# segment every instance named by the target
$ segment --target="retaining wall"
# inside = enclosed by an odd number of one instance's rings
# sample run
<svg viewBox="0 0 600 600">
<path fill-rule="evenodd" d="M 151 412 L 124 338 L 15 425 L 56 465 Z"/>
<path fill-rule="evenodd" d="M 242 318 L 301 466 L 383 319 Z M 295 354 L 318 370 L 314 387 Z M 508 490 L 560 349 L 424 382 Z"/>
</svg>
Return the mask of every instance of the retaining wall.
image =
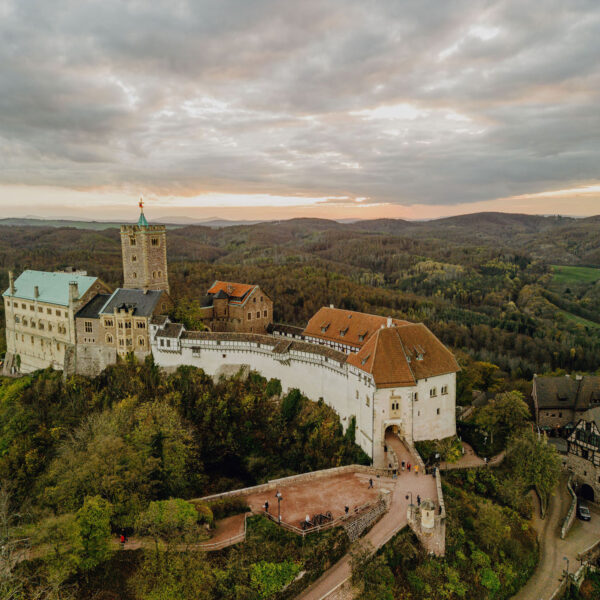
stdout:
<svg viewBox="0 0 600 600">
<path fill-rule="evenodd" d="M 577 497 L 572 487 L 572 475 L 568 479 L 567 486 L 568 490 L 572 497 L 571 503 L 567 514 L 563 522 L 561 530 L 561 539 L 564 539 L 572 526 L 576 516 Z"/>
</svg>

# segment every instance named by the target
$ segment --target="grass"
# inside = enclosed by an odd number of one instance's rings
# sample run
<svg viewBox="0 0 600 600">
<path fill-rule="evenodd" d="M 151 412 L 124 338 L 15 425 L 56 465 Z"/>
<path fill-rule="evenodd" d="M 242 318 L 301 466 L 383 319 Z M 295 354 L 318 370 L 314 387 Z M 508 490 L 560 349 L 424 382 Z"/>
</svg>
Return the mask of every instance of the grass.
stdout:
<svg viewBox="0 0 600 600">
<path fill-rule="evenodd" d="M 553 265 L 553 282 L 559 284 L 593 283 L 600 280 L 600 268 Z"/>
<path fill-rule="evenodd" d="M 600 329 L 600 324 L 586 319 L 573 314 L 563 310 L 558 311 L 569 320 L 583 326 L 587 327 Z"/>
</svg>

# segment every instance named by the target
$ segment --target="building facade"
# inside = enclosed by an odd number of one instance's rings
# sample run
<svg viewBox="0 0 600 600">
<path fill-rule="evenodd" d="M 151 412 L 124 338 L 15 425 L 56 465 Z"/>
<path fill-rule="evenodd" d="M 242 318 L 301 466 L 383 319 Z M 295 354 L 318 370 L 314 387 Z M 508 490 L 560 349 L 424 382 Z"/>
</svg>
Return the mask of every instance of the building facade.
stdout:
<svg viewBox="0 0 600 600">
<path fill-rule="evenodd" d="M 423 324 L 410 324 L 380 328 L 374 331 L 368 341 L 359 352 L 347 354 L 328 345 L 270 335 L 247 333 L 201 332 L 186 331 L 182 325 L 171 323 L 164 317 L 151 322 L 151 336 L 154 359 L 158 365 L 166 369 L 174 369 L 181 365 L 191 365 L 200 368 L 213 377 L 246 366 L 268 378 L 279 378 L 284 390 L 297 388 L 314 402 L 321 399 L 338 413 L 345 430 L 353 418 L 356 422 L 356 441 L 373 460 L 376 466 L 385 466 L 385 432 L 391 428 L 409 442 L 450 437 L 456 434 L 455 409 L 457 363 L 453 356 Z"/>
<path fill-rule="evenodd" d="M 269 297 L 258 285 L 254 285 L 231 282 L 215 281 L 208 291 L 206 296 L 201 299 L 201 317 L 205 326 L 212 331 L 227 332 L 266 333 L 273 321 L 273 302 Z"/>
<path fill-rule="evenodd" d="M 107 286 L 97 278 L 75 273 L 49 272 L 26 270 L 15 281 L 9 273 L 9 288 L 3 293 L 5 309 L 7 352 L 4 369 L 6 374 L 27 373 L 50 366 L 56 369 L 63 369 L 65 362 L 74 351 L 76 343 L 75 315 L 79 308 L 96 296 L 109 290 Z"/>
<path fill-rule="evenodd" d="M 154 290 L 163 290 L 169 293 L 166 241 L 166 229 L 164 225 L 149 225 L 144 215 L 141 200 L 140 203 L 140 216 L 137 225 L 122 225 L 120 231 L 122 252 L 124 288 L 129 289 Z"/>
<path fill-rule="evenodd" d="M 559 377 L 543 377 L 533 376 L 532 398 L 534 407 L 536 422 L 540 428 L 562 435 L 570 432 L 579 420 L 591 414 L 600 413 L 600 376 L 582 376 L 572 377 L 568 375 Z"/>
<path fill-rule="evenodd" d="M 598 502 L 600 498 L 600 431 L 594 421 L 581 419 L 577 424 L 568 439 L 567 469 L 573 473 L 575 486 L 580 496 L 590 501 Z"/>
<path fill-rule="evenodd" d="M 149 331 L 151 319 L 157 314 L 167 313 L 174 305 L 167 292 L 160 290 L 136 290 L 119 288 L 111 294 L 100 294 L 80 309 L 75 317 L 77 338 L 76 357 L 71 371 L 90 376 L 96 375 L 109 365 L 114 363 L 119 355 L 122 358 L 131 352 L 139 360 L 143 360 L 151 351 Z"/>
</svg>

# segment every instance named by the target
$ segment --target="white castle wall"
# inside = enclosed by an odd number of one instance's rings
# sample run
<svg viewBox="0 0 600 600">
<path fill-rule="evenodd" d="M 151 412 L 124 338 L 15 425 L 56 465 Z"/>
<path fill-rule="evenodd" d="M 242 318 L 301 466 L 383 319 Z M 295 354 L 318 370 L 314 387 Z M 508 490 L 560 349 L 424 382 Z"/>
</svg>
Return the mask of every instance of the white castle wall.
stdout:
<svg viewBox="0 0 600 600">
<path fill-rule="evenodd" d="M 190 365 L 200 368 L 213 377 L 226 365 L 247 365 L 267 378 L 278 378 L 284 391 L 296 388 L 313 401 L 321 399 L 338 413 L 345 431 L 352 417 L 356 416 L 356 441 L 377 467 L 385 466 L 384 445 L 385 429 L 395 424 L 403 436 L 410 440 L 436 439 L 455 435 L 455 373 L 419 381 L 417 386 L 377 390 L 371 376 L 352 366 L 318 353 L 291 350 L 283 354 L 276 354 L 271 350 L 281 339 L 268 336 L 260 336 L 267 342 L 244 341 L 242 333 L 239 340 L 193 339 L 169 339 L 170 347 L 166 347 L 167 339 L 155 337 L 157 328 L 151 327 L 152 349 L 155 362 L 163 368 L 174 369 L 181 365 Z M 435 386 L 439 391 L 443 385 L 449 386 L 447 395 L 429 398 L 429 389 Z M 413 402 L 414 392 L 418 392 L 418 400 Z M 399 409 L 391 410 L 397 404 Z"/>
</svg>

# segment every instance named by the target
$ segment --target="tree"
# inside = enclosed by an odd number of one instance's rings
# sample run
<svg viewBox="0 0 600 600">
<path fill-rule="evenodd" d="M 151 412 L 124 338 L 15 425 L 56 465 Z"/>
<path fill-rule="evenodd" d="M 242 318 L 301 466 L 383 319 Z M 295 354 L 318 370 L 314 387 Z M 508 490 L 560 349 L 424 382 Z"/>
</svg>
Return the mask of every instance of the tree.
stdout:
<svg viewBox="0 0 600 600">
<path fill-rule="evenodd" d="M 560 476 L 561 466 L 560 458 L 555 448 L 548 444 L 546 436 L 535 434 L 527 429 L 523 434 L 511 436 L 507 449 L 507 462 L 515 477 L 519 478 L 525 491 L 534 487 L 540 495 L 544 508 L 547 504 L 550 496 L 557 484 Z"/>
<path fill-rule="evenodd" d="M 513 391 L 499 394 L 486 405 L 477 410 L 473 419 L 475 424 L 489 432 L 491 444 L 493 445 L 494 435 L 500 436 L 503 441 L 510 433 L 523 427 L 527 420 L 530 416 L 530 412 L 521 392 L 517 391 Z"/>
<path fill-rule="evenodd" d="M 79 567 L 82 571 L 89 571 L 108 559 L 111 555 L 110 540 L 111 534 L 110 521 L 112 513 L 112 507 L 109 502 L 98 496 L 86 497 L 83 505 L 76 514 L 80 546 Z"/>
<path fill-rule="evenodd" d="M 252 565 L 250 575 L 251 586 L 257 593 L 259 598 L 266 600 L 281 591 L 287 585 L 291 582 L 299 571 L 301 566 L 291 561 L 286 561 L 279 563 L 262 561 Z"/>
</svg>

